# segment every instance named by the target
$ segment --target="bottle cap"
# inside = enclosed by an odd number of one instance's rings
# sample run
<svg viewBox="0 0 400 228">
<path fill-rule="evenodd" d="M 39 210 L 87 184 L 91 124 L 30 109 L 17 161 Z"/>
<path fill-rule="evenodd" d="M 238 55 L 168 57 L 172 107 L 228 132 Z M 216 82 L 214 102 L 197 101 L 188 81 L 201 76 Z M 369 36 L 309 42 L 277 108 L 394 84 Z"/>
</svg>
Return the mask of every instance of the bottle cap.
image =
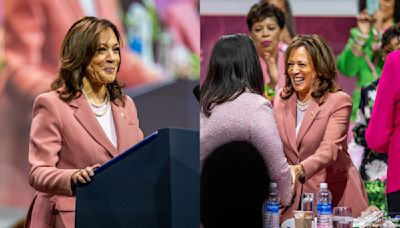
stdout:
<svg viewBox="0 0 400 228">
<path fill-rule="evenodd" d="M 320 185 L 320 189 L 327 189 L 328 188 L 328 184 L 326 183 L 321 183 Z"/>
<path fill-rule="evenodd" d="M 277 183 L 273 182 L 272 181 L 269 185 L 269 187 L 277 188 Z"/>
</svg>

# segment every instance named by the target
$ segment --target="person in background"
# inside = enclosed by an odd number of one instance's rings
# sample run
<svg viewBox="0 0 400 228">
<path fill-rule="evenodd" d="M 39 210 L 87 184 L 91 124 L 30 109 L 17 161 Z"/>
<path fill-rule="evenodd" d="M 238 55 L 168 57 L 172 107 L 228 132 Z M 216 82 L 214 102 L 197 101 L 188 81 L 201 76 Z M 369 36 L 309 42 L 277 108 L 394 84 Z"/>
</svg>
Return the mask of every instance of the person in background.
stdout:
<svg viewBox="0 0 400 228">
<path fill-rule="evenodd" d="M 287 45 L 280 41 L 280 37 L 285 25 L 285 17 L 283 12 L 278 8 L 273 5 L 266 3 L 261 4 L 254 4 L 249 11 L 247 15 L 247 23 L 250 34 L 256 48 L 263 73 L 265 88 L 265 96 L 271 100 L 275 93 L 275 90 L 283 87 L 285 81 L 284 70 L 284 51 Z"/>
<path fill-rule="evenodd" d="M 285 27 L 282 32 L 281 37 L 280 36 L 281 41 L 289 45 L 291 41 L 296 34 L 295 29 L 295 25 L 293 16 L 289 0 L 260 0 L 260 4 L 264 3 L 265 2 L 274 5 L 283 11 L 285 15 L 285 19 L 286 23 L 285 22 Z"/>
<path fill-rule="evenodd" d="M 236 34 L 221 36 L 213 48 L 206 79 L 201 87 L 200 106 L 200 158 L 201 170 L 205 161 L 216 148 L 231 141 L 247 141 L 256 147 L 260 152 L 268 168 L 271 180 L 277 183 L 281 204 L 286 206 L 290 204 L 292 197 L 291 170 L 283 153 L 282 145 L 273 114 L 271 102 L 263 97 L 263 78 L 256 50 L 250 38 L 244 35 Z"/>
<path fill-rule="evenodd" d="M 293 217 L 293 211 L 300 209 L 301 193 L 308 192 L 314 193 L 318 191 L 320 183 L 328 183 L 328 187 L 332 194 L 332 207 L 341 206 L 352 207 L 353 217 L 358 217 L 362 211 L 368 207 L 368 201 L 362 180 L 347 151 L 347 134 L 352 103 L 350 97 L 340 89 L 337 83 L 337 77 L 333 53 L 325 40 L 317 35 L 304 35 L 295 37 L 287 49 L 285 55 L 285 63 L 286 83 L 284 88 L 274 97 L 274 112 L 279 132 L 283 143 L 285 155 L 295 171 L 295 197 L 292 205 L 283 211 L 281 221 Z"/>
<path fill-rule="evenodd" d="M 360 103 L 353 131 L 354 138 L 356 143 L 359 144 L 365 148 L 360 168 L 360 173 L 364 181 L 368 195 L 369 203 L 378 207 L 382 210 L 386 210 L 386 200 L 384 196 L 385 184 L 387 173 L 387 153 L 377 153 L 369 148 L 365 139 L 365 131 L 370 120 L 372 111 L 376 96 L 379 79 L 377 79 L 370 84 L 361 88 L 361 92 Z M 391 27 L 385 31 L 382 37 L 382 41 L 381 48 L 383 52 L 383 58 L 385 59 L 387 54 L 393 51 L 400 49 L 400 25 L 398 24 Z M 372 186 L 380 186 L 382 187 L 372 189 Z M 382 191 L 377 191 L 378 188 Z"/>
<path fill-rule="evenodd" d="M 399 95 L 400 87 L 400 51 L 398 50 L 391 53 L 387 56 L 381 76 L 378 84 L 378 88 L 370 120 L 365 133 L 365 137 L 368 147 L 373 150 L 380 153 L 387 153 L 388 160 L 387 169 L 387 178 L 386 193 L 389 215 L 400 215 L 400 168 L 399 170 L 400 159 L 399 148 L 400 150 L 399 119 L 399 106 L 398 106 L 400 94 Z"/>
<path fill-rule="evenodd" d="M 74 191 L 76 183 L 86 183 L 90 182 L 96 168 L 101 164 L 123 152 L 143 139 L 143 134 L 140 129 L 135 105 L 129 97 L 123 94 L 121 86 L 117 80 L 117 73 L 120 68 L 122 54 L 120 52 L 121 38 L 116 26 L 106 19 L 100 19 L 93 17 L 86 17 L 73 24 L 67 33 L 61 47 L 60 64 L 59 73 L 51 85 L 51 91 L 39 95 L 36 99 L 34 104 L 29 147 L 29 162 L 31 166 L 29 177 L 29 182 L 37 191 L 29 210 L 26 223 L 26 227 L 74 227 L 75 219 L 75 200 Z"/>
<path fill-rule="evenodd" d="M 382 53 L 380 49 L 381 36 L 386 29 L 398 22 L 400 22 L 400 0 L 380 0 L 380 7 L 373 15 L 369 15 L 366 9 L 360 7 L 360 13 L 357 17 L 357 27 L 351 29 L 349 38 L 344 49 L 339 55 L 337 59 L 337 66 L 339 71 L 346 77 L 357 77 L 356 86 L 353 92 L 353 107 L 351 117 L 351 122 L 355 121 L 360 99 L 360 88 L 369 84 L 380 76 L 383 65 Z"/>
<path fill-rule="evenodd" d="M 42 0 L 33 1 L 29 0 L 4 0 L 5 57 L 5 66 L 0 76 L 0 85 L 4 82 L 4 90 L 1 95 L 0 106 L 0 205 L 28 207 L 34 192 L 28 185 L 29 164 L 25 157 L 27 156 L 29 136 L 29 129 L 34 98 L 39 94 L 49 90 L 51 82 L 55 78 L 59 64 L 59 52 L 62 40 L 71 25 L 77 20 L 86 15 L 96 16 L 100 18 L 106 18 L 115 23 L 118 28 L 122 28 L 120 21 L 118 1 L 70 0 L 64 1 Z M 159 81 L 160 77 L 159 73 L 143 63 L 139 57 L 128 49 L 128 45 L 120 46 L 122 59 L 118 81 L 127 87 Z"/>
</svg>

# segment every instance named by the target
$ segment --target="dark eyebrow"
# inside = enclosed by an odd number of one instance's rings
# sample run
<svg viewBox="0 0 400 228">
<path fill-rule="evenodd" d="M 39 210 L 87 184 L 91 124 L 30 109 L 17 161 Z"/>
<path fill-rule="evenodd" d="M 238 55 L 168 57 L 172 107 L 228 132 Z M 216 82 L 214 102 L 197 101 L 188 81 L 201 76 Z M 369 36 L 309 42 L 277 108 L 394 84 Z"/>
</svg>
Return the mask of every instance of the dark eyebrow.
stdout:
<svg viewBox="0 0 400 228">
<path fill-rule="evenodd" d="M 100 43 L 100 47 L 104 46 L 106 47 L 109 46 L 105 43 Z M 119 43 L 115 43 L 113 46 L 113 47 L 121 45 Z"/>
</svg>

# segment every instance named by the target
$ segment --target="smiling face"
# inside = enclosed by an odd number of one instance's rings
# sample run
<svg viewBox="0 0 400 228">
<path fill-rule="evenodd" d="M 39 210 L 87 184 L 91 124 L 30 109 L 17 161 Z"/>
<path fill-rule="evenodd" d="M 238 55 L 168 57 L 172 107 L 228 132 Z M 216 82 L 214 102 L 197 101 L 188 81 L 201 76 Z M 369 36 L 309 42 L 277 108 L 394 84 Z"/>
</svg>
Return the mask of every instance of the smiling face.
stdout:
<svg viewBox="0 0 400 228">
<path fill-rule="evenodd" d="M 292 50 L 289 56 L 287 66 L 287 72 L 292 84 L 294 89 L 297 94 L 298 99 L 302 101 L 307 100 L 311 97 L 312 87 L 313 89 L 313 84 L 317 76 L 317 73 L 315 69 L 310 55 L 303 45 L 299 47 Z"/>
<path fill-rule="evenodd" d="M 87 67 L 87 71 L 89 75 L 88 80 L 93 84 L 106 84 L 114 82 L 116 78 L 116 76 L 120 62 L 120 45 L 116 36 L 112 29 L 108 28 L 100 33 L 100 44 L 95 54 L 92 58 L 91 61 Z"/>
<path fill-rule="evenodd" d="M 254 43 L 258 53 L 261 55 L 263 55 L 261 54 L 267 52 L 271 53 L 275 51 L 278 45 L 278 44 L 282 29 L 279 26 L 276 19 L 273 17 L 268 17 L 263 20 L 255 23 L 252 25 L 250 35 Z"/>
</svg>

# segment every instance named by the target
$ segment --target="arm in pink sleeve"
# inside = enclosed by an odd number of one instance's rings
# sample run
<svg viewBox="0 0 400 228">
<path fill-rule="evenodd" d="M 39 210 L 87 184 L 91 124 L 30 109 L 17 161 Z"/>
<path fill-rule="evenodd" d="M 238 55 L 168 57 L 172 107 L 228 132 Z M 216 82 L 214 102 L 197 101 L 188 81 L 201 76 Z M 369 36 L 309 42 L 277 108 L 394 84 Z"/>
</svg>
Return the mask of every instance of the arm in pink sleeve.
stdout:
<svg viewBox="0 0 400 228">
<path fill-rule="evenodd" d="M 292 198 L 291 183 L 291 177 L 290 168 L 283 151 L 283 148 L 279 133 L 277 128 L 272 108 L 264 104 L 249 117 L 249 121 L 251 121 L 251 126 L 249 129 L 252 142 L 261 153 L 265 161 L 269 171 L 269 175 L 272 181 L 277 183 L 278 187 L 278 193 L 282 205 L 286 206 L 290 204 Z"/>
<path fill-rule="evenodd" d="M 366 139 L 368 147 L 378 152 L 387 152 L 389 143 L 394 125 L 395 103 L 396 94 L 399 89 L 398 80 L 400 76 L 399 58 L 400 52 L 397 51 L 388 55 L 378 84 L 378 88 L 375 102 L 373 108 L 372 114 L 366 132 Z"/>
<path fill-rule="evenodd" d="M 347 95 L 341 96 L 336 100 L 336 104 L 332 106 L 335 108 L 330 115 L 327 125 L 325 129 L 324 135 L 323 139 L 315 153 L 310 156 L 301 162 L 301 165 L 303 165 L 305 172 L 305 176 L 306 180 L 314 175 L 321 170 L 325 168 L 334 162 L 337 158 L 339 153 L 343 152 L 342 143 L 347 140 L 347 133 L 348 129 L 349 117 L 351 112 L 352 104 L 350 97 Z"/>
<path fill-rule="evenodd" d="M 36 100 L 34 106 L 30 137 L 29 154 L 29 162 L 32 166 L 29 177 L 30 185 L 37 190 L 42 192 L 51 193 L 59 195 L 72 196 L 73 194 L 71 187 L 71 177 L 74 172 L 78 171 L 78 169 L 60 169 L 55 166 L 59 160 L 58 152 L 60 152 L 62 145 L 62 124 L 57 110 L 49 99 L 40 95 Z"/>
</svg>

